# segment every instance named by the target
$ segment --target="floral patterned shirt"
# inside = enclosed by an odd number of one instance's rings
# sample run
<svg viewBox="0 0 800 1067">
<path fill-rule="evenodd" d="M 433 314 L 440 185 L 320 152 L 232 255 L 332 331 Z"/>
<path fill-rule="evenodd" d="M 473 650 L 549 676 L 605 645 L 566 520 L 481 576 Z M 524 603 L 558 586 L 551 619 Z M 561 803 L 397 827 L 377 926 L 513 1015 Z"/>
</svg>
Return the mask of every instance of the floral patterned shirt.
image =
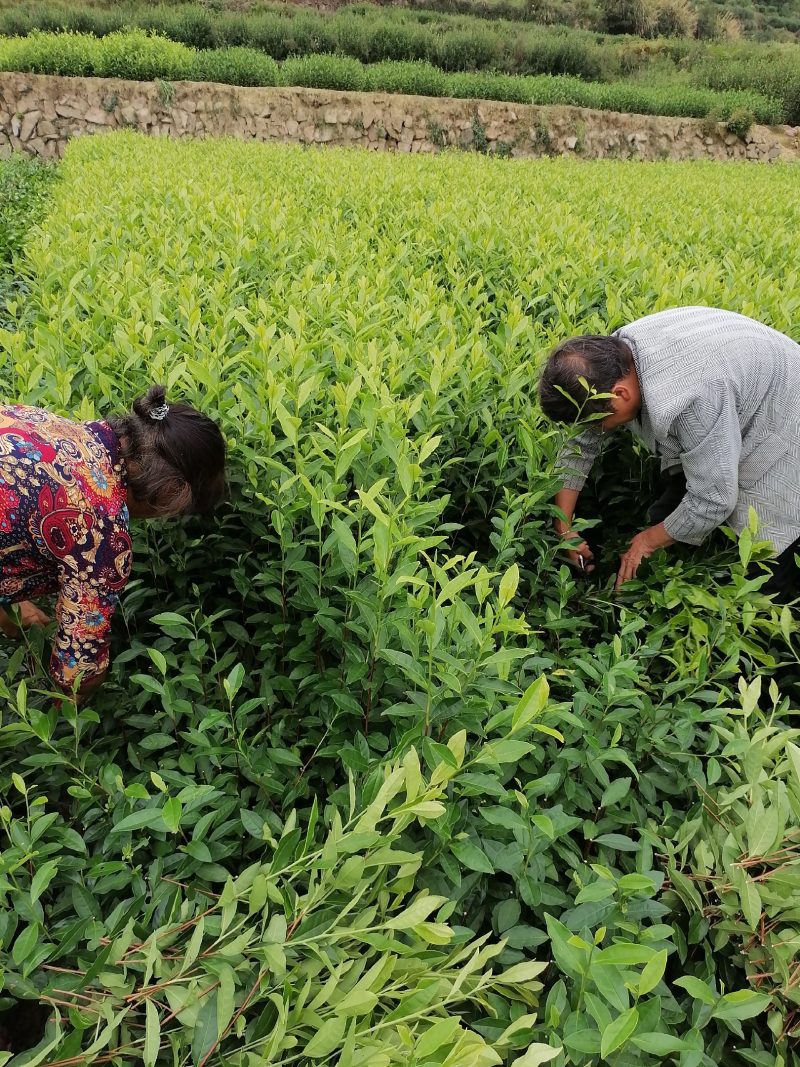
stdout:
<svg viewBox="0 0 800 1067">
<path fill-rule="evenodd" d="M 111 617 L 132 569 L 125 471 L 116 434 L 106 422 L 78 424 L 35 407 L 0 406 L 0 606 L 48 593 L 57 593 L 56 630 L 51 661 L 51 674 L 60 685 L 70 687 L 79 674 L 87 679 L 107 669 Z"/>
</svg>

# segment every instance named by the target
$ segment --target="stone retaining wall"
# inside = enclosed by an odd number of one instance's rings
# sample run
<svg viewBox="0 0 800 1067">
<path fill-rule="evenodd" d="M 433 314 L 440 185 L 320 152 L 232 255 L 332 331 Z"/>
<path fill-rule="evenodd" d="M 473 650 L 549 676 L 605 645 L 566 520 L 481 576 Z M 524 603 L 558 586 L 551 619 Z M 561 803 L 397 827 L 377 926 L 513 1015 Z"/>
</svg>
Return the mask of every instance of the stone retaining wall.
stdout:
<svg viewBox="0 0 800 1067">
<path fill-rule="evenodd" d="M 432 153 L 451 146 L 517 157 L 556 155 L 602 158 L 747 160 L 800 160 L 800 127 L 754 125 L 743 140 L 716 124 L 701 120 L 633 115 L 568 107 L 545 107 L 449 99 L 294 88 L 242 88 L 212 83 L 165 83 L 0 73 L 0 158 L 17 149 L 46 158 L 59 158 L 71 136 L 129 127 L 156 136 L 232 136 L 243 139 L 357 146 L 373 150 Z"/>
</svg>

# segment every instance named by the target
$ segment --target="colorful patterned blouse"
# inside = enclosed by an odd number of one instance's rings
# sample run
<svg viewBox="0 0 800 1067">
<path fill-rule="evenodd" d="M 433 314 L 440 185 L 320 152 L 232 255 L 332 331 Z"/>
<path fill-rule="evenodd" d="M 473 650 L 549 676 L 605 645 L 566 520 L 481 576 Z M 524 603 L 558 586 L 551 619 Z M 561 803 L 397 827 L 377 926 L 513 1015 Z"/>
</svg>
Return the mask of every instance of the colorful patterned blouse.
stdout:
<svg viewBox="0 0 800 1067">
<path fill-rule="evenodd" d="M 55 681 L 69 688 L 80 673 L 87 679 L 107 669 L 110 625 L 120 592 L 130 576 L 131 554 L 125 473 L 117 437 L 106 422 L 77 424 L 37 408 L 0 406 L 0 606 L 49 593 L 57 593 L 56 629 L 50 669 Z"/>
</svg>

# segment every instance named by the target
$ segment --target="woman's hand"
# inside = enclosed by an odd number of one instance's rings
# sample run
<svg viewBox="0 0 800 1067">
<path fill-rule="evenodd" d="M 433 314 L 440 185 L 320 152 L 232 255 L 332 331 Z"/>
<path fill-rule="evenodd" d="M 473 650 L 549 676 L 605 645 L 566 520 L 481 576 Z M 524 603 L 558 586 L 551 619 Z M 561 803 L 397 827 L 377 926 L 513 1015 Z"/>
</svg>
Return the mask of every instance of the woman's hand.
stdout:
<svg viewBox="0 0 800 1067">
<path fill-rule="evenodd" d="M 594 558 L 592 551 L 588 544 L 584 541 L 580 541 L 571 549 L 567 550 L 567 557 L 571 565 L 587 573 L 591 573 L 595 569 Z"/>
<path fill-rule="evenodd" d="M 622 554 L 615 588 L 618 590 L 626 582 L 634 578 L 643 559 L 647 558 L 659 549 L 674 543 L 674 539 L 669 535 L 662 522 L 637 534 L 632 540 L 626 552 Z"/>
<path fill-rule="evenodd" d="M 18 605 L 21 626 L 24 630 L 35 626 L 43 628 L 49 624 L 51 618 L 31 601 L 22 601 Z"/>
</svg>

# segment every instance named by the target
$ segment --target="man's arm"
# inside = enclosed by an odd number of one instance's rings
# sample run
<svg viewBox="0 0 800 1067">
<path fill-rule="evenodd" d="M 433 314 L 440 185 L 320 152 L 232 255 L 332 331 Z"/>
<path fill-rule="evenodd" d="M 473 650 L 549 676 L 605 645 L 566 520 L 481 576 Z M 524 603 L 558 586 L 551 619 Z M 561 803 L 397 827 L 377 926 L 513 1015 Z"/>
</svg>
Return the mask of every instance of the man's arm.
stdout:
<svg viewBox="0 0 800 1067">
<path fill-rule="evenodd" d="M 565 518 L 557 517 L 555 521 L 556 531 L 563 540 L 574 540 L 575 547 L 567 552 L 571 563 L 577 567 L 582 559 L 582 565 L 588 571 L 594 570 L 593 555 L 587 543 L 577 535 L 572 534 L 572 524 L 579 496 L 587 477 L 600 450 L 601 436 L 598 430 L 582 432 L 567 443 L 562 449 L 558 459 L 558 466 L 564 473 L 564 485 L 554 498 L 555 505 L 563 514 Z"/>
</svg>

